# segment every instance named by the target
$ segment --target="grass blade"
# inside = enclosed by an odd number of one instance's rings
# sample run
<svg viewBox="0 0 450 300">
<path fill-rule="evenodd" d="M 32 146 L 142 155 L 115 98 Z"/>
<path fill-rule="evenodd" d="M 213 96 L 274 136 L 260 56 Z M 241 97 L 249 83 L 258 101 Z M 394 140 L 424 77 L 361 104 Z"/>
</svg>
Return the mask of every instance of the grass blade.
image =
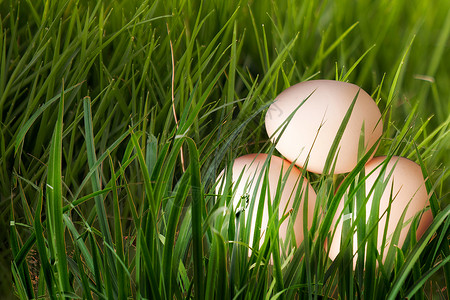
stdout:
<svg viewBox="0 0 450 300">
<path fill-rule="evenodd" d="M 351 103 L 342 121 L 334 139 L 327 156 L 323 170 L 322 174 L 329 174 L 330 170 L 337 157 L 339 154 L 338 147 L 350 118 L 357 99 L 359 94 L 359 89 L 357 93 Z"/>
<path fill-rule="evenodd" d="M 95 166 L 97 162 L 94 141 L 91 107 L 90 98 L 86 96 L 83 100 L 84 108 L 85 135 L 86 141 L 86 146 L 89 168 L 94 171 L 94 175 L 91 178 L 92 188 L 94 192 L 100 191 L 100 178 L 98 170 Z M 97 216 L 98 221 L 100 225 L 100 229 L 105 243 L 112 247 L 112 238 L 107 218 L 105 206 L 104 206 L 102 194 L 99 194 L 94 197 Z M 105 251 L 106 255 L 105 260 L 109 263 L 106 263 L 107 271 L 113 283 L 116 283 L 116 266 L 114 257 L 109 251 Z M 111 288 L 114 293 L 117 294 L 117 285 L 113 284 Z"/>
<path fill-rule="evenodd" d="M 173 297 L 172 296 L 172 282 L 175 282 L 174 277 L 172 273 L 178 267 L 175 263 L 173 256 L 173 248 L 175 241 L 175 234 L 184 203 L 186 200 L 188 189 L 189 189 L 190 177 L 185 174 L 180 180 L 179 186 L 177 191 L 175 195 L 174 203 L 171 210 L 167 225 L 163 257 L 163 265 L 165 269 L 164 274 L 164 278 L 165 284 L 167 288 L 169 298 Z"/>
<path fill-rule="evenodd" d="M 190 156 L 190 164 L 189 164 L 191 179 L 192 202 L 191 206 L 192 214 L 192 230 L 193 250 L 194 272 L 194 281 L 195 297 L 198 299 L 204 299 L 204 278 L 202 246 L 202 218 L 203 196 L 202 187 L 200 179 L 200 170 L 198 152 L 195 144 L 193 140 L 189 138 L 185 138 L 187 142 Z"/>
<path fill-rule="evenodd" d="M 57 277 L 59 287 L 62 292 L 71 292 L 69 281 L 65 242 L 65 232 L 63 218 L 63 211 L 62 207 L 63 203 L 62 194 L 62 176 L 61 172 L 62 164 L 62 139 L 63 123 L 64 101 L 64 89 L 62 89 L 59 106 L 58 118 L 50 147 L 50 153 L 48 166 L 47 185 L 46 189 L 47 193 L 47 208 L 49 224 L 49 234 L 51 238 L 51 244 L 53 248 L 53 259 L 55 259 L 57 263 L 58 276 Z"/>
</svg>

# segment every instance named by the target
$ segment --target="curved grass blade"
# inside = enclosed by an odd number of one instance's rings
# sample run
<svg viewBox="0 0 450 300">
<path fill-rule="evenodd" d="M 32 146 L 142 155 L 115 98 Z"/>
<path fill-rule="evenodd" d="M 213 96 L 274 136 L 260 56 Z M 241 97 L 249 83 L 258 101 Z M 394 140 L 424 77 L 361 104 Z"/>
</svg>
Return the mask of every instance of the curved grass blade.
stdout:
<svg viewBox="0 0 450 300">
<path fill-rule="evenodd" d="M 322 174 L 329 174 L 329 172 L 339 153 L 338 147 L 350 118 L 357 99 L 359 94 L 359 90 L 358 90 L 343 119 L 338 130 L 331 146 L 328 154 L 326 160 L 323 170 Z"/>
</svg>

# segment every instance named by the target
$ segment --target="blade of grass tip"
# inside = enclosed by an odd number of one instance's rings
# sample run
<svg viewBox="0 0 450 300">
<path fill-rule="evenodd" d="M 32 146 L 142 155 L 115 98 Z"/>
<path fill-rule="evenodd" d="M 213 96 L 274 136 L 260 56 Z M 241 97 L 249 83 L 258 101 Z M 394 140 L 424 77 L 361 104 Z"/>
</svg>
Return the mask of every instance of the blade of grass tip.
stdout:
<svg viewBox="0 0 450 300">
<path fill-rule="evenodd" d="M 62 138 L 63 124 L 64 102 L 64 83 L 63 85 L 60 98 L 58 117 L 50 146 L 50 153 L 48 166 L 47 183 L 46 189 L 47 193 L 47 210 L 49 223 L 50 227 L 49 234 L 52 240 L 53 252 L 54 258 L 57 262 L 56 266 L 58 271 L 58 284 L 63 292 L 70 292 L 69 276 L 65 243 L 65 238 L 62 207 L 63 203 L 62 192 Z"/>
<path fill-rule="evenodd" d="M 332 45 L 331 45 L 323 52 L 316 56 L 316 58 L 313 65 L 310 70 L 312 70 L 310 71 L 316 70 L 317 66 L 321 64 L 323 61 L 342 41 L 359 23 L 360 22 L 355 22 L 355 23 L 351 25 L 348 29 L 337 38 Z"/>
<path fill-rule="evenodd" d="M 339 70 L 337 61 L 335 64 L 335 79 L 336 81 L 340 80 Z"/>
<path fill-rule="evenodd" d="M 257 88 L 256 88 L 254 96 L 257 97 L 263 95 L 266 97 L 271 91 L 274 98 L 276 94 L 276 88 L 273 88 L 278 81 L 279 71 L 281 68 L 287 57 L 293 48 L 300 35 L 296 34 L 285 47 L 279 52 L 278 52 L 276 57 L 273 62 L 270 66 L 267 72 L 258 84 Z M 248 109 L 251 101 L 245 101 L 242 109 Z"/>
<path fill-rule="evenodd" d="M 342 81 L 346 81 L 347 80 L 349 76 L 353 71 L 359 64 L 363 59 L 376 45 L 374 44 L 367 50 L 361 56 L 350 68 L 346 73 L 344 77 L 340 80 Z"/>
<path fill-rule="evenodd" d="M 40 187 L 40 193 L 36 207 L 34 222 L 34 226 L 36 235 L 36 242 L 42 268 L 49 295 L 51 299 L 56 299 L 54 288 L 54 279 L 53 275 L 54 273 L 49 262 L 47 254 L 47 249 L 45 245 L 45 239 L 43 234 L 43 230 L 41 220 L 42 211 L 43 193 L 43 186 Z"/>
<path fill-rule="evenodd" d="M 248 9 L 254 32 L 255 36 L 256 44 L 258 51 L 258 56 L 261 60 L 261 64 L 263 68 L 263 71 L 266 75 L 267 73 L 268 65 L 266 65 L 266 63 L 264 59 L 264 54 L 261 45 L 260 37 L 259 36 L 257 27 L 254 15 L 250 6 L 250 4 L 248 4 Z"/>
<path fill-rule="evenodd" d="M 386 300 L 395 300 L 399 292 L 407 278 L 411 270 L 431 238 L 436 231 L 439 227 L 448 217 L 450 213 L 450 206 L 447 206 L 435 217 L 432 223 L 407 257 L 404 264 L 392 286 L 387 296 Z"/>
<path fill-rule="evenodd" d="M 263 59 L 265 58 L 266 66 L 269 66 L 270 64 L 269 49 L 267 42 L 267 38 L 265 30 L 265 25 L 263 24 L 265 23 L 261 24 L 263 39 L 263 46 L 264 46 L 262 50 L 263 50 L 264 57 L 260 58 Z"/>
<path fill-rule="evenodd" d="M 203 195 L 200 177 L 200 170 L 198 152 L 195 144 L 193 140 L 189 138 L 185 138 L 188 145 L 190 160 L 189 169 L 190 167 L 192 200 L 191 208 L 192 212 L 192 236 L 193 248 L 194 280 L 195 297 L 198 299 L 204 299 L 204 290 L 203 286 L 204 280 L 203 276 L 202 231 L 202 217 Z"/>
<path fill-rule="evenodd" d="M 329 172 L 333 162 L 336 158 L 337 153 L 339 144 L 343 135 L 352 113 L 354 107 L 358 97 L 359 93 L 360 90 L 358 90 L 349 107 L 342 121 L 338 130 L 331 146 L 328 154 L 326 160 L 323 170 L 322 174 L 328 174 L 328 171 Z"/>
</svg>

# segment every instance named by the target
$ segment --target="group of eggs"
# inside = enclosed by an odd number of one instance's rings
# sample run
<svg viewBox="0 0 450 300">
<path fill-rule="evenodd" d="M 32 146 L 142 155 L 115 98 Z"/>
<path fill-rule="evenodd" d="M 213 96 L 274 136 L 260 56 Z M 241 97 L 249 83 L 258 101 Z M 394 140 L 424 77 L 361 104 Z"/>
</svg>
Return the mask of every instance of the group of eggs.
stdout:
<svg viewBox="0 0 450 300">
<path fill-rule="evenodd" d="M 371 96 L 354 84 L 330 80 L 312 80 L 293 85 L 279 94 L 266 113 L 265 124 L 267 132 L 275 147 L 286 159 L 266 154 L 248 154 L 235 159 L 232 166 L 233 197 L 232 201 L 235 211 L 243 211 L 246 220 L 251 216 L 250 237 L 250 246 L 252 241 L 259 201 L 264 177 L 268 181 L 262 218 L 260 244 L 262 244 L 269 221 L 268 202 L 276 198 L 277 188 L 283 182 L 281 195 L 279 195 L 278 215 L 280 220 L 279 233 L 280 240 L 285 240 L 289 230 L 289 219 L 282 218 L 292 209 L 295 196 L 301 195 L 300 207 L 294 215 L 296 220 L 291 220 L 297 246 L 303 241 L 303 224 L 307 223 L 309 229 L 312 224 L 316 200 L 316 193 L 311 185 L 296 166 L 318 174 L 327 173 L 326 161 L 335 138 L 347 113 L 351 113 L 343 133 L 331 168 L 334 174 L 348 173 L 357 166 L 362 137 L 364 141 L 364 149 L 366 153 L 378 142 L 382 134 L 383 125 L 380 111 Z M 365 179 L 366 207 L 366 221 L 369 220 L 374 195 L 373 186 L 378 182 L 384 181 L 384 190 L 379 200 L 378 249 L 380 253 L 386 229 L 388 241 L 384 246 L 389 245 L 389 239 L 402 219 L 403 225 L 397 245 L 401 247 L 407 235 L 412 219 L 418 213 L 424 211 L 416 231 L 416 237 L 420 238 L 433 219 L 430 210 L 425 211 L 428 201 L 428 195 L 420 166 L 404 157 L 392 156 L 388 162 L 388 157 L 371 157 L 364 169 L 365 174 L 369 176 Z M 339 255 L 344 204 L 342 199 L 334 218 L 334 234 L 329 247 L 329 258 L 334 259 Z M 304 223 L 302 207 L 307 200 L 307 219 Z M 356 253 L 358 245 L 356 232 L 353 239 L 353 248 Z M 219 178 L 224 179 L 225 169 Z M 387 210 L 390 217 L 386 223 Z M 356 216 L 355 212 L 350 218 L 354 220 Z M 249 199 L 255 204 L 249 205 Z M 297 191 L 301 184 L 301 192 Z"/>
</svg>

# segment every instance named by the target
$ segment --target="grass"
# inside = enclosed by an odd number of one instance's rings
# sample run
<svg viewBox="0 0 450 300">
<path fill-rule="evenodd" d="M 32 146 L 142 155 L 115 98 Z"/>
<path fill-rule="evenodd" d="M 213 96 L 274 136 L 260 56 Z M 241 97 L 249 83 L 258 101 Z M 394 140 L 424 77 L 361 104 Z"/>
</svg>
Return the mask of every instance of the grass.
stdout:
<svg viewBox="0 0 450 300">
<path fill-rule="evenodd" d="M 0 289 L 5 298 L 81 298 L 85 299 L 136 298 L 250 298 L 319 299 L 323 297 L 357 299 L 387 298 L 448 299 L 450 274 L 449 255 L 449 166 L 450 80 L 449 62 L 450 8 L 447 0 L 437 0 L 431 6 L 425 1 L 309 1 L 281 3 L 270 1 L 105 1 L 94 4 L 88 1 L 0 1 L 0 222 L 1 230 Z M 417 241 L 412 233 L 403 247 L 390 247 L 391 258 L 382 263 L 374 248 L 375 234 L 367 235 L 366 260 L 359 259 L 355 271 L 351 269 L 353 255 L 344 249 L 338 260 L 330 261 L 323 243 L 333 234 L 332 222 L 338 203 L 355 195 L 361 203 L 364 157 L 349 175 L 320 175 L 304 172 L 318 194 L 316 210 L 327 208 L 324 214 L 317 213 L 302 245 L 283 254 L 270 240 L 277 241 L 277 227 L 271 224 L 264 244 L 248 257 L 248 239 L 242 218 L 236 217 L 229 202 L 230 182 L 225 183 L 224 194 L 215 194 L 216 176 L 238 155 L 260 152 L 277 154 L 264 131 L 264 113 L 277 94 L 290 85 L 309 79 L 336 79 L 356 83 L 374 97 L 383 115 L 384 132 L 375 155 L 402 155 L 419 163 L 426 178 L 434 220 L 423 238 Z M 360 221 L 359 228 L 378 224 L 374 217 L 367 225 Z M 271 254 L 277 255 L 273 265 L 268 260 Z"/>
</svg>

